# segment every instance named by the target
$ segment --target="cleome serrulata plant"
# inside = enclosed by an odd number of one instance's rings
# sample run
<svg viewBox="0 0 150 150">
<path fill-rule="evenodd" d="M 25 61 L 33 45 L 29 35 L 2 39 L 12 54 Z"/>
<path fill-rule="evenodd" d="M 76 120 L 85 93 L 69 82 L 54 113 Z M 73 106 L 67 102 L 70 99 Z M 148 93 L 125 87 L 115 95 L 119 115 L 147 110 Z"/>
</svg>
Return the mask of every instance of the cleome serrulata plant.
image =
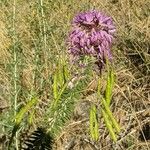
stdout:
<svg viewBox="0 0 150 150">
<path fill-rule="evenodd" d="M 94 10 L 89 11 L 80 13 L 74 17 L 72 24 L 72 28 L 68 39 L 69 53 L 76 62 L 80 60 L 80 57 L 85 57 L 87 56 L 96 58 L 94 63 L 99 66 L 98 67 L 100 74 L 99 78 L 97 91 L 98 95 L 98 100 L 100 100 L 102 106 L 98 106 L 94 104 L 91 106 L 90 113 L 90 132 L 91 136 L 94 140 L 98 140 L 99 138 L 98 120 L 97 115 L 98 111 L 98 107 L 100 107 L 103 118 L 107 128 L 113 140 L 115 141 L 117 140 L 116 133 L 120 133 L 120 128 L 111 111 L 110 108 L 111 99 L 112 95 L 112 91 L 114 83 L 114 74 L 112 66 L 113 60 L 112 62 L 112 58 L 111 47 L 113 42 L 114 36 L 116 29 L 112 18 L 108 16 L 101 12 Z M 106 65 L 107 73 L 108 73 L 107 78 L 107 83 L 105 91 L 105 95 L 101 93 L 100 89 L 102 82 L 102 70 Z"/>
</svg>

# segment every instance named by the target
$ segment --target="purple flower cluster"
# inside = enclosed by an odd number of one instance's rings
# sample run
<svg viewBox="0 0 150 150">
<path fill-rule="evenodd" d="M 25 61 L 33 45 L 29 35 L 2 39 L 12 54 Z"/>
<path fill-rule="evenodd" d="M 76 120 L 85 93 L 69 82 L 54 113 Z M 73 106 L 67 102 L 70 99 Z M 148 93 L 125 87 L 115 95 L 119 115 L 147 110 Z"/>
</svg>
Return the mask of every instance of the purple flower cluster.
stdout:
<svg viewBox="0 0 150 150">
<path fill-rule="evenodd" d="M 69 47 L 69 53 L 73 55 L 74 56 L 78 56 L 78 57 L 82 56 L 89 55 L 96 57 L 98 61 L 98 63 L 101 63 L 101 66 L 106 60 L 106 56 L 110 61 L 112 57 L 111 52 L 111 47 L 114 33 L 116 30 L 115 26 L 114 26 L 112 18 L 107 16 L 104 14 L 95 10 L 91 10 L 93 11 L 90 11 L 78 14 L 73 20 L 72 27 L 73 25 L 73 27 L 69 35 L 68 43 Z"/>
</svg>

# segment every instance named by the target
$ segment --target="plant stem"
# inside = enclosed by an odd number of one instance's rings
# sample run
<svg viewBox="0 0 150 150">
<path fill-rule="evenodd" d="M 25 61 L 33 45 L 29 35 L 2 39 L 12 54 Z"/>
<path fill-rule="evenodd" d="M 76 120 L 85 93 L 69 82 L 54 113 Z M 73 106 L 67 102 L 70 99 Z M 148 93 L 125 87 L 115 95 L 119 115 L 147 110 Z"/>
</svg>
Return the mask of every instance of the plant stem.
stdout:
<svg viewBox="0 0 150 150">
<path fill-rule="evenodd" d="M 13 51 L 14 65 L 14 114 L 16 117 L 17 109 L 17 101 L 18 97 L 17 82 L 17 59 L 16 44 L 16 33 L 15 28 L 16 14 L 16 1 L 14 0 L 13 3 L 13 19 L 12 23 L 13 33 Z M 15 137 L 15 142 L 16 150 L 18 150 L 18 135 L 17 131 Z"/>
<path fill-rule="evenodd" d="M 43 37 L 44 45 L 43 43 L 44 47 L 44 50 L 46 50 L 47 46 L 47 41 L 46 32 L 45 19 L 43 7 L 43 0 L 40 0 L 40 4 L 41 8 L 40 6 L 41 10 L 42 21 L 43 27 Z"/>
</svg>

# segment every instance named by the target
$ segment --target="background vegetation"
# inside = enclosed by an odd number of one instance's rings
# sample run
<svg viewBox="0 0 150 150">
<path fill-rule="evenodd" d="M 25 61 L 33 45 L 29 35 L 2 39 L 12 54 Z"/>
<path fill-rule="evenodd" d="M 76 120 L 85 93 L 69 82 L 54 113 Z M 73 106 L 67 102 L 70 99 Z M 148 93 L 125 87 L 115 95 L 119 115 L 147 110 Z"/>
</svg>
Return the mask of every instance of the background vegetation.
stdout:
<svg viewBox="0 0 150 150">
<path fill-rule="evenodd" d="M 102 149 L 106 150 L 111 149 L 137 149 L 144 150 L 150 148 L 149 141 L 150 137 L 149 128 L 150 115 L 149 111 L 150 105 L 150 28 L 150 0 L 81 0 L 12 0 L 0 0 L 0 39 L 0 131 L 0 147 L 5 150 L 14 127 L 14 122 L 18 120 L 18 130 L 16 135 L 17 139 L 13 142 L 12 149 L 20 147 L 24 133 L 29 133 L 33 131 L 38 127 L 42 126 L 48 128 L 55 137 L 53 148 L 58 150 L 69 149 L 79 150 Z M 100 132 L 99 139 L 96 143 L 90 138 L 89 131 L 89 109 L 92 103 L 96 103 L 97 76 L 90 64 L 86 70 L 79 69 L 75 66 L 71 66 L 69 62 L 69 55 L 67 54 L 66 39 L 71 26 L 71 21 L 74 15 L 81 11 L 89 10 L 90 9 L 96 9 L 104 12 L 113 17 L 117 27 L 116 39 L 112 49 L 114 57 L 115 82 L 111 106 L 111 110 L 121 126 L 121 132 L 116 143 L 112 141 L 103 123 L 103 119 L 99 119 L 99 130 Z M 19 119 L 15 117 L 22 107 L 26 109 L 19 117 Z M 104 90 L 106 83 L 102 82 L 102 92 Z M 66 88 L 68 82 L 73 88 Z M 34 103 L 32 105 L 28 104 L 30 100 Z M 99 112 L 99 118 L 101 118 L 101 113 Z M 22 106 L 30 106 L 26 108 Z M 58 107 L 51 107 L 56 105 Z"/>
</svg>

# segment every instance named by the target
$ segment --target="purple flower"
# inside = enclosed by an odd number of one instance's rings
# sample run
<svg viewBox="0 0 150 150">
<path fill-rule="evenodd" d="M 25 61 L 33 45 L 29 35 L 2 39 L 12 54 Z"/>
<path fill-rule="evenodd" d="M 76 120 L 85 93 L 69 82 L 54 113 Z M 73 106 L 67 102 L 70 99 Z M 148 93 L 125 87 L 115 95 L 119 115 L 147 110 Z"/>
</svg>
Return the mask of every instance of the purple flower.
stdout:
<svg viewBox="0 0 150 150">
<path fill-rule="evenodd" d="M 78 56 L 78 57 L 87 55 L 96 57 L 97 59 L 97 64 L 102 67 L 104 64 L 106 60 L 106 56 L 110 61 L 112 58 L 111 51 L 111 47 L 113 40 L 113 36 L 116 30 L 115 26 L 114 26 L 112 18 L 107 16 L 104 14 L 95 10 L 91 10 L 93 11 L 90 11 L 78 14 L 73 20 L 72 25 L 72 29 L 69 35 L 68 41 L 69 49 L 69 53 L 73 55 L 74 56 Z"/>
</svg>

